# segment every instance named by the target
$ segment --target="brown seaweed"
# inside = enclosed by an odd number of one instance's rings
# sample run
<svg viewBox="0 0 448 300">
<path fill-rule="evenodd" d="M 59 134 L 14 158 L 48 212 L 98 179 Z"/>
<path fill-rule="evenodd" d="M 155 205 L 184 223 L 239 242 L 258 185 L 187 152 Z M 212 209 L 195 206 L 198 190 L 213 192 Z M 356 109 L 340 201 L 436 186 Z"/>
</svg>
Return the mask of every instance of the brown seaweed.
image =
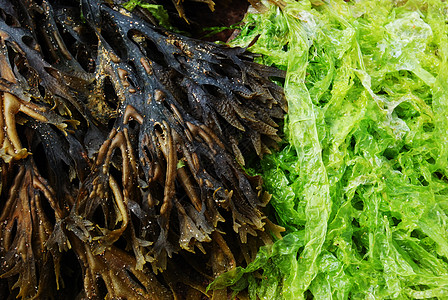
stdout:
<svg viewBox="0 0 448 300">
<path fill-rule="evenodd" d="M 276 226 L 268 222 L 262 210 L 269 200 L 269 195 L 263 191 L 261 178 L 248 176 L 242 167 L 252 152 L 261 157 L 279 142 L 278 124 L 287 108 L 281 88 L 270 81 L 270 77 L 283 77 L 282 71 L 254 63 L 253 55 L 240 48 L 229 48 L 175 34 L 154 26 L 138 16 L 109 1 L 90 0 L 61 2 L 57 1 L 1 0 L 0 5 L 0 154 L 1 158 L 0 213 L 0 293 L 26 299 L 64 298 L 155 299 L 209 296 L 204 287 L 218 275 L 251 258 L 240 250 L 269 242 L 271 238 L 266 228 Z M 227 295 L 221 291 L 215 291 L 215 297 Z"/>
</svg>

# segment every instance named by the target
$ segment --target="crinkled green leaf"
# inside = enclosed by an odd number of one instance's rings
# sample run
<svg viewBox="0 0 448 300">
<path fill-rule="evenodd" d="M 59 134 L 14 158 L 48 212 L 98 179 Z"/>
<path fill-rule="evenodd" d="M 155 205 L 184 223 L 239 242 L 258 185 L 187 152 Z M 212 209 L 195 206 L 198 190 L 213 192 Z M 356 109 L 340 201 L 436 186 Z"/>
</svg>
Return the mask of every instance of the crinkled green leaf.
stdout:
<svg viewBox="0 0 448 300">
<path fill-rule="evenodd" d="M 249 14 L 239 36 L 232 45 L 246 46 L 259 37 L 250 50 L 262 54 L 260 61 L 287 70 L 284 87 L 290 108 L 285 129 L 289 140 L 282 150 L 267 157 L 262 162 L 262 171 L 266 187 L 273 195 L 271 203 L 279 223 L 288 229 L 284 239 L 261 249 L 253 263 L 221 276 L 210 287 L 232 286 L 237 292 L 248 286 L 251 299 L 303 299 L 311 296 L 317 299 L 399 299 L 448 298 L 448 13 L 447 3 L 441 0 L 419 1 L 327 1 L 324 5 L 314 6 L 308 1 L 287 1 L 284 9 L 272 6 L 266 14 Z"/>
<path fill-rule="evenodd" d="M 179 32 L 179 30 L 173 26 L 171 24 L 169 20 L 169 16 L 167 11 L 166 10 L 162 5 L 152 4 L 140 1 L 141 0 L 131 0 L 123 4 L 124 8 L 130 11 L 134 10 L 137 6 L 139 6 L 143 8 L 148 10 L 151 14 L 157 21 L 159 25 L 165 28 L 174 32 Z"/>
</svg>

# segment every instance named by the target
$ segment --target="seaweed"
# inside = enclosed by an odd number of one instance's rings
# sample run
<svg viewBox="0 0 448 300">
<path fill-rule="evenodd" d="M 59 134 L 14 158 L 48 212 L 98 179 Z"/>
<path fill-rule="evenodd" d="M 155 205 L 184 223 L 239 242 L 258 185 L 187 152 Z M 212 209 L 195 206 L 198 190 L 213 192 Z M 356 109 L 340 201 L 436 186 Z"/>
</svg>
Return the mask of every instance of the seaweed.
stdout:
<svg viewBox="0 0 448 300">
<path fill-rule="evenodd" d="M 447 2 L 438 0 L 380 1 L 363 0 L 357 1 L 304 1 L 286 0 L 287 6 L 280 8 L 271 5 L 267 14 L 248 14 L 240 36 L 231 43 L 242 46 L 253 44 L 249 49 L 253 52 L 263 54 L 262 61 L 279 66 L 287 71 L 284 87 L 289 107 L 285 130 L 287 138 L 283 148 L 262 160 L 261 167 L 266 190 L 272 193 L 271 203 L 279 224 L 287 228 L 284 238 L 260 249 L 255 260 L 245 268 L 238 268 L 220 276 L 209 289 L 231 285 L 234 290 L 248 289 L 252 299 L 448 299 L 448 283 L 445 276 L 448 269 L 447 151 L 448 47 Z"/>
<path fill-rule="evenodd" d="M 0 192 L 0 292 L 6 290 L 7 297 L 34 298 L 57 298 L 162 299 L 190 297 L 194 295 L 227 297 L 225 291 L 206 292 L 205 288 L 216 276 L 252 259 L 240 249 L 256 248 L 273 240 L 269 233 L 281 229 L 267 220 L 263 208 L 271 198 L 262 188 L 261 176 L 249 176 L 244 170 L 245 160 L 255 154 L 262 157 L 279 142 L 278 125 L 287 109 L 282 89 L 270 80 L 285 76 L 283 71 L 254 63 L 254 56 L 241 48 L 231 48 L 189 38 L 150 24 L 150 20 L 126 10 L 118 3 L 96 0 L 72 1 L 62 4 L 58 1 L 1 1 L 0 8 L 1 179 Z"/>
</svg>

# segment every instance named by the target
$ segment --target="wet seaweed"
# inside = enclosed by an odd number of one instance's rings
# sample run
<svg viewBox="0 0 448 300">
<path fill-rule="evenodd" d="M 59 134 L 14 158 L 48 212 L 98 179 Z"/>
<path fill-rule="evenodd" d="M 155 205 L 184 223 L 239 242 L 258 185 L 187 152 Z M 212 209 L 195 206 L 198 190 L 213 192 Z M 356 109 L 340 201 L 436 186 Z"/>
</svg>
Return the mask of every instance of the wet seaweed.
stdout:
<svg viewBox="0 0 448 300">
<path fill-rule="evenodd" d="M 155 26 L 112 1 L 85 0 L 81 1 L 15 1 L 1 0 L 0 5 L 0 145 L 1 166 L 0 205 L 0 291 L 7 290 L 8 297 L 31 298 L 58 298 L 161 299 L 196 295 L 213 296 L 205 291 L 206 285 L 218 275 L 250 260 L 241 250 L 270 242 L 269 229 L 277 230 L 262 212 L 270 197 L 262 188 L 262 178 L 249 176 L 243 169 L 246 158 L 253 154 L 262 157 L 280 141 L 277 128 L 287 108 L 282 89 L 270 81 L 270 77 L 284 77 L 283 71 L 253 63 L 254 56 L 241 48 L 231 48 L 189 38 Z M 215 297 L 226 295 L 225 291 L 213 291 Z"/>
</svg>

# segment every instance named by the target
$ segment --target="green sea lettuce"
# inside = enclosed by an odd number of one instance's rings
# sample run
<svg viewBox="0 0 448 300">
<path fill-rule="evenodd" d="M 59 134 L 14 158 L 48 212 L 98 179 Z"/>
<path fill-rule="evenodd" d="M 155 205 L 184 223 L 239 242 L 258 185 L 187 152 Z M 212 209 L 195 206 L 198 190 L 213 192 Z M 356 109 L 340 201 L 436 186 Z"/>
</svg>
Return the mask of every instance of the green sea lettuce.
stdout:
<svg viewBox="0 0 448 300">
<path fill-rule="evenodd" d="M 231 43 L 236 46 L 247 46 L 257 38 L 249 50 L 262 54 L 259 61 L 288 71 L 284 86 L 289 108 L 285 129 L 287 141 L 281 150 L 262 160 L 262 172 L 266 187 L 273 195 L 271 203 L 279 223 L 287 229 L 285 237 L 272 245 L 261 248 L 255 261 L 247 266 L 222 275 L 210 285 L 211 289 L 229 286 L 237 292 L 248 287 L 250 299 L 300 299 L 312 297 L 316 299 L 403 299 L 448 298 L 448 25 L 448 3 L 439 0 L 421 1 L 326 1 L 324 5 L 314 6 L 308 1 L 285 0 L 286 6 L 282 8 L 270 4 L 268 13 L 247 15 L 240 36 Z"/>
</svg>

